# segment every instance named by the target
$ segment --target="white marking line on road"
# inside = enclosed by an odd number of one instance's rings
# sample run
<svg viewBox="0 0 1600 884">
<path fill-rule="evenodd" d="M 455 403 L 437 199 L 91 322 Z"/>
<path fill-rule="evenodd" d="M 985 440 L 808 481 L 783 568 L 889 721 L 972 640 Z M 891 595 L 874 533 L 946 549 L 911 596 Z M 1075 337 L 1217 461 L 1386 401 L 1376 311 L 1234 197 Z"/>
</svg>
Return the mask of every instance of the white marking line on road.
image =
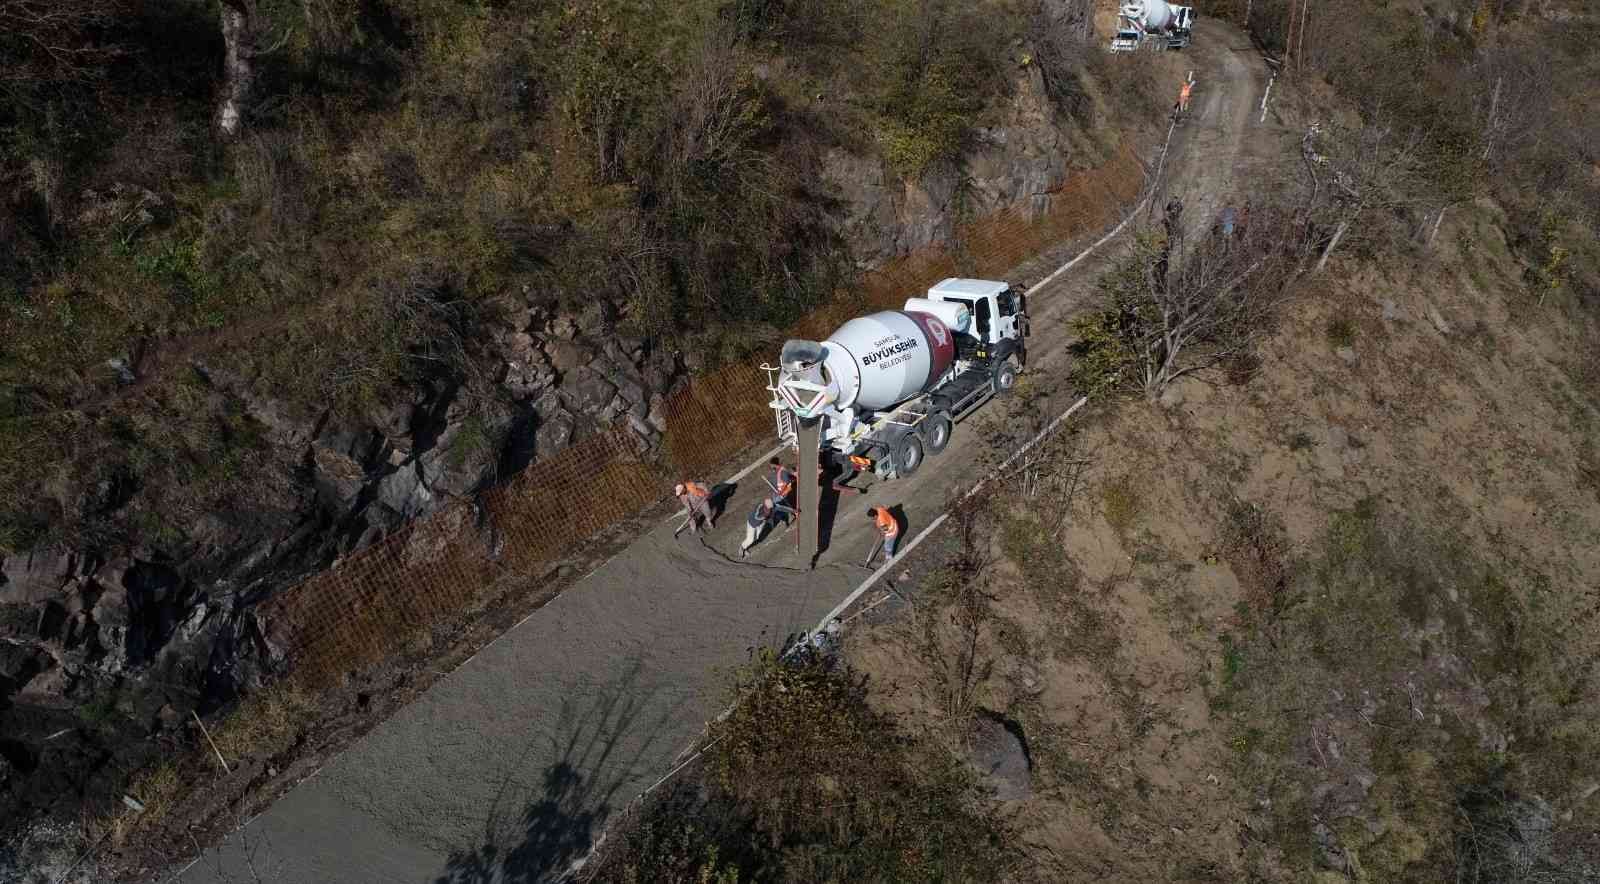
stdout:
<svg viewBox="0 0 1600 884">
<path fill-rule="evenodd" d="M 1120 224 L 1077 256 L 1025 291 L 1025 295 L 1033 294 L 1057 279 L 1086 258 L 1101 246 L 1108 242 L 1122 232 L 1130 222 L 1143 208 L 1150 198 L 1147 196 L 1137 204 L 1133 208 Z"/>
<path fill-rule="evenodd" d="M 857 588 L 820 620 L 816 628 L 818 632 L 824 631 L 828 623 L 840 615 L 852 605 L 872 586 L 901 561 L 902 557 L 907 554 L 942 525 L 947 520 L 949 513 L 942 513 L 913 538 L 893 559 L 887 561 L 862 582 Z M 964 494 L 962 500 L 969 499 L 980 491 L 987 483 L 1005 470 L 1020 457 L 1053 432 L 1069 417 L 1088 402 L 1088 396 L 1080 398 L 1019 449 Z"/>
<path fill-rule="evenodd" d="M 769 463 L 772 457 L 779 455 L 787 446 L 780 444 L 761 456 L 759 459 L 728 479 L 726 484 L 733 484 L 743 479 L 752 472 Z"/>
</svg>

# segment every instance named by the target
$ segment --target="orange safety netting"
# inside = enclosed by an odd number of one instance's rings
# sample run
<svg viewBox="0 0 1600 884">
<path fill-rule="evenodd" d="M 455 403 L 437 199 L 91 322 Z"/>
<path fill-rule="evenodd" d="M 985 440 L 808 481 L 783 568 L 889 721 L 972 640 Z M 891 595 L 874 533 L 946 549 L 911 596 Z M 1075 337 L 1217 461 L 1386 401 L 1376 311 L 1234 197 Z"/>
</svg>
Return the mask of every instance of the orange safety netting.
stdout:
<svg viewBox="0 0 1600 884">
<path fill-rule="evenodd" d="M 664 401 L 663 462 L 649 460 L 638 438 L 623 427 L 602 433 L 538 461 L 506 483 L 470 501 L 460 501 L 404 527 L 267 602 L 263 611 L 271 632 L 295 665 L 295 675 L 313 684 L 327 684 L 408 648 L 429 628 L 494 596 L 490 590 L 503 580 L 532 580 L 582 541 L 660 501 L 679 477 L 702 477 L 753 443 L 774 437 L 775 426 L 764 374 L 752 365 L 733 365 L 693 378 Z M 789 336 L 821 340 L 853 315 L 897 306 L 948 276 L 992 277 L 1009 271 L 1046 247 L 1111 225 L 1142 190 L 1143 172 L 1131 148 L 1096 169 L 1075 175 L 1050 196 L 1048 211 L 1033 215 L 1013 208 L 960 227 L 952 245 L 927 248 L 864 276 L 858 290 L 808 314 L 788 331 Z"/>
</svg>

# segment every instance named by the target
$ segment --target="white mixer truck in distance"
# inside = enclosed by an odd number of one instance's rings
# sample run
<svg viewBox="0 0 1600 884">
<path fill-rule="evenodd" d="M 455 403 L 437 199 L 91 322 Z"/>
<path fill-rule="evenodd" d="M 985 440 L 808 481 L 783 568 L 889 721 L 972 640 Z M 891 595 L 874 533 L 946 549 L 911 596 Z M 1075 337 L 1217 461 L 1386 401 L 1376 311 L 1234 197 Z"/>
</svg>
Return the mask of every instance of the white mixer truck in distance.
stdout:
<svg viewBox="0 0 1600 884">
<path fill-rule="evenodd" d="M 1195 16 L 1193 8 L 1171 4 L 1163 0 L 1128 0 L 1119 9 L 1119 30 L 1111 45 L 1111 52 L 1123 52 L 1136 50 L 1143 39 L 1158 49 L 1182 49 L 1190 45 Z"/>
<path fill-rule="evenodd" d="M 939 454 L 948 444 L 953 425 L 993 397 L 1010 392 L 1025 361 L 1028 324 L 1024 295 L 1005 282 L 952 278 L 933 286 L 924 297 L 909 298 L 900 311 L 883 311 L 849 320 L 824 341 L 789 340 L 783 347 L 779 366 L 765 365 L 780 441 L 798 448 L 801 424 L 818 429 L 820 456 L 851 471 L 870 470 L 884 480 L 913 474 L 927 456 Z"/>
</svg>

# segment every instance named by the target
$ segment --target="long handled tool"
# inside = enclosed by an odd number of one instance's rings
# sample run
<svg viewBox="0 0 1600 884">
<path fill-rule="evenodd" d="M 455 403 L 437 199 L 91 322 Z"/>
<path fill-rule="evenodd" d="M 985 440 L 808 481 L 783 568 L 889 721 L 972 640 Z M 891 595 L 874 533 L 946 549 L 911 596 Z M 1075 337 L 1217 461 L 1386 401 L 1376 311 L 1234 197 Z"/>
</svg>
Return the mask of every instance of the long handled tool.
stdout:
<svg viewBox="0 0 1600 884">
<path fill-rule="evenodd" d="M 880 535 L 875 542 L 865 561 L 863 566 L 870 569 L 874 558 L 883 547 L 884 543 L 884 538 Z"/>
</svg>

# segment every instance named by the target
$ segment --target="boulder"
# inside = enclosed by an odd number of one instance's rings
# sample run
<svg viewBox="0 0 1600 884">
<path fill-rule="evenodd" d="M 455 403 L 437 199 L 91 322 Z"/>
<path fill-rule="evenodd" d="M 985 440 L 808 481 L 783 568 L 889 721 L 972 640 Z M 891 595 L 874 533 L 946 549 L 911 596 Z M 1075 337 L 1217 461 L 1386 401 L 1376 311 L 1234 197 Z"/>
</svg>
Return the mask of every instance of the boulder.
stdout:
<svg viewBox="0 0 1600 884">
<path fill-rule="evenodd" d="M 405 518 L 425 513 L 433 500 L 433 495 L 422 478 L 420 470 L 414 465 L 409 465 L 384 476 L 378 483 L 378 501 L 395 513 Z"/>
<path fill-rule="evenodd" d="M 608 405 L 595 416 L 598 423 L 605 427 L 612 426 L 624 414 L 628 412 L 628 404 L 620 395 L 616 395 Z"/>
<path fill-rule="evenodd" d="M 504 365 L 499 382 L 514 402 L 524 402 L 536 398 L 555 383 L 556 375 L 548 365 L 543 366 L 527 363 L 509 362 Z"/>
<path fill-rule="evenodd" d="M 78 557 L 70 552 L 52 549 L 38 549 L 25 554 L 0 557 L 0 603 L 32 603 L 56 596 L 67 583 L 74 579 L 79 566 Z"/>
<path fill-rule="evenodd" d="M 653 447 L 659 439 L 660 434 L 650 423 L 638 416 L 630 413 L 627 418 L 627 423 L 631 430 L 643 440 L 647 446 Z"/>
<path fill-rule="evenodd" d="M 667 423 L 664 410 L 664 397 L 658 393 L 650 397 L 647 419 L 651 426 L 661 433 L 665 433 L 667 429 Z"/>
<path fill-rule="evenodd" d="M 418 464 L 425 483 L 434 492 L 456 496 L 466 496 L 476 488 L 496 454 L 491 445 L 476 445 L 469 447 L 445 442 L 419 458 Z"/>
<path fill-rule="evenodd" d="M 647 354 L 642 360 L 641 378 L 648 391 L 655 393 L 664 393 L 668 391 L 677 372 L 675 361 L 671 354 L 658 350 Z"/>
<path fill-rule="evenodd" d="M 609 405 L 617 393 L 617 387 L 597 372 L 586 367 L 572 372 L 561 385 L 562 392 L 578 413 L 593 415 L 601 411 Z"/>
<path fill-rule="evenodd" d="M 473 511 L 471 505 L 459 503 L 444 510 L 435 518 L 416 523 L 407 538 L 403 554 L 404 567 L 411 568 L 438 562 L 446 556 L 450 544 L 471 524 Z"/>
<path fill-rule="evenodd" d="M 649 392 L 640 380 L 627 374 L 619 373 L 608 378 L 617 388 L 618 393 L 628 406 L 648 403 Z"/>
<path fill-rule="evenodd" d="M 355 502 L 366 482 L 366 472 L 358 461 L 345 452 L 319 439 L 311 448 L 314 487 L 318 499 L 328 510 L 341 515 L 346 513 Z"/>
<path fill-rule="evenodd" d="M 576 319 L 578 333 L 593 339 L 599 339 L 611 337 L 615 315 L 614 309 L 610 302 L 605 300 L 592 300 L 581 310 Z"/>
<path fill-rule="evenodd" d="M 555 374 L 550 362 L 543 352 L 536 350 L 535 355 L 524 361 L 510 361 L 506 363 L 505 374 L 501 381 L 502 385 L 513 398 L 520 400 L 532 399 L 555 382 Z"/>
<path fill-rule="evenodd" d="M 555 372 L 564 375 L 576 369 L 586 363 L 591 355 L 581 346 L 570 341 L 562 340 L 557 340 L 547 345 L 546 349 L 548 361 Z"/>
<path fill-rule="evenodd" d="M 535 435 L 535 451 L 538 456 L 547 456 L 566 447 L 571 441 L 576 425 L 574 418 L 563 410 L 557 410 L 550 414 L 541 416 Z"/>
<path fill-rule="evenodd" d="M 1002 801 L 1017 800 L 1031 796 L 1031 761 L 1019 724 L 992 712 L 981 710 L 974 717 L 967 741 L 968 761 L 994 799 Z"/>
<path fill-rule="evenodd" d="M 571 317 L 566 315 L 557 315 L 547 323 L 547 330 L 551 337 L 562 340 L 569 341 L 576 337 L 578 332 L 578 327 Z"/>
</svg>

